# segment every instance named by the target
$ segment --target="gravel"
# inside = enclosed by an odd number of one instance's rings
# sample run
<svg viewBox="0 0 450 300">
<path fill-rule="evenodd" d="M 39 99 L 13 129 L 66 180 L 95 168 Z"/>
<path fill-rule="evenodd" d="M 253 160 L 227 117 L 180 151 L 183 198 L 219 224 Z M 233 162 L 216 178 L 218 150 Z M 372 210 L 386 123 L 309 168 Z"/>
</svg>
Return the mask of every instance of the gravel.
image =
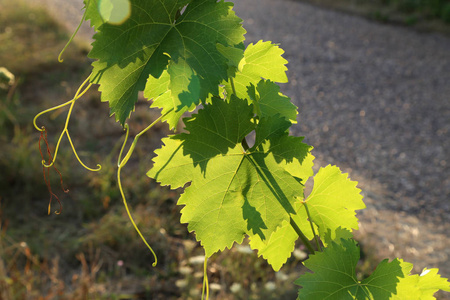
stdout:
<svg viewBox="0 0 450 300">
<path fill-rule="evenodd" d="M 261 39 L 280 43 L 289 62 L 289 83 L 282 85 L 283 92 L 290 97 L 300 110 L 299 123 L 293 130 L 294 135 L 306 135 L 306 141 L 315 147 L 316 165 L 336 164 L 358 181 L 368 208 L 358 214 L 361 224 L 357 237 L 364 249 L 381 257 L 401 257 L 415 265 L 415 271 L 419 272 L 425 267 L 439 267 L 442 276 L 450 277 L 450 168 L 450 121 L 450 38 L 439 34 L 417 32 L 407 28 L 377 23 L 359 17 L 328 10 L 289 0 L 238 0 L 235 5 L 236 12 L 244 21 L 244 26 L 248 31 L 247 40 L 254 43 Z M 82 1 L 42 0 L 28 1 L 46 3 L 53 15 L 66 23 L 70 31 L 75 28 L 81 16 Z M 81 34 L 87 38 L 91 32 L 85 26 Z"/>
<path fill-rule="evenodd" d="M 425 267 L 439 267 L 441 274 L 448 278 L 450 274 L 450 222 L 450 156 L 450 38 L 437 34 L 416 32 L 407 28 L 380 24 L 359 17 L 322 9 L 295 1 L 257 0 L 236 0 L 235 9 L 244 22 L 248 41 L 254 43 L 261 39 L 280 43 L 289 62 L 289 82 L 281 88 L 300 109 L 299 124 L 293 130 L 293 134 L 306 136 L 305 141 L 315 147 L 316 165 L 336 164 L 349 173 L 351 178 L 359 182 L 368 208 L 358 214 L 361 222 L 361 229 L 357 236 L 363 245 L 373 246 L 377 256 L 393 258 L 399 256 L 415 264 L 415 271 L 419 272 Z"/>
</svg>

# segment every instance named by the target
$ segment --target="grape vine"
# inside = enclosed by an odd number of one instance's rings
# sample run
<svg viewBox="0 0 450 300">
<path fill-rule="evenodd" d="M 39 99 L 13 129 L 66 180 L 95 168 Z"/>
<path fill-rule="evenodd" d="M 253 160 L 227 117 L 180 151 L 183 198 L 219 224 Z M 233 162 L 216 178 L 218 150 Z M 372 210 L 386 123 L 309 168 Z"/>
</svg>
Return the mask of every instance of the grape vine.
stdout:
<svg viewBox="0 0 450 300">
<path fill-rule="evenodd" d="M 94 60 L 91 74 L 81 86 L 72 100 L 39 113 L 33 123 L 37 130 L 45 133 L 45 127 L 39 127 L 35 121 L 42 114 L 70 105 L 65 125 L 61 133 L 53 157 L 49 151 L 49 161 L 42 160 L 44 168 L 52 167 L 56 159 L 61 140 L 65 134 L 78 161 L 89 171 L 100 171 L 100 164 L 96 169 L 88 167 L 80 160 L 69 134 L 68 125 L 74 105 L 92 85 L 99 85 L 101 100 L 109 103 L 111 115 L 124 127 L 126 134 L 118 159 L 117 181 L 126 211 L 133 225 L 154 256 L 156 266 L 157 256 L 134 222 L 121 185 L 121 172 L 132 155 L 139 138 L 159 122 L 166 122 L 175 130 L 184 114 L 191 114 L 181 120 L 185 131 L 162 139 L 163 146 L 155 151 L 154 165 L 146 175 L 173 189 L 185 187 L 177 203 L 182 206 L 181 222 L 187 224 L 205 250 L 203 298 L 208 298 L 207 259 L 216 253 L 241 242 L 248 236 L 252 248 L 278 272 L 292 253 L 299 238 L 311 252 L 304 265 L 313 272 L 302 275 L 295 283 L 300 285 L 298 299 L 429 299 L 438 289 L 450 291 L 449 282 L 437 274 L 437 269 L 424 270 L 420 275 L 409 275 L 413 265 L 399 259 L 382 261 L 371 276 L 359 282 L 354 270 L 360 254 L 358 245 L 352 238 L 352 231 L 358 229 L 356 211 L 366 208 L 356 184 L 335 166 L 326 166 L 313 175 L 312 147 L 303 142 L 303 137 L 289 135 L 289 128 L 297 122 L 297 108 L 276 84 L 287 82 L 287 61 L 282 57 L 284 50 L 267 40 L 244 46 L 245 31 L 230 2 L 211 0 L 128 0 L 107 1 L 85 0 L 85 10 L 81 22 L 87 20 L 96 31 L 89 57 Z M 131 117 L 140 91 L 152 102 L 151 108 L 161 109 L 161 116 L 138 134 L 122 159 L 129 133 L 127 121 Z M 305 182 L 310 178 L 315 182 L 310 195 L 304 196 Z M 124 11 L 128 12 L 117 20 L 117 13 Z"/>
</svg>

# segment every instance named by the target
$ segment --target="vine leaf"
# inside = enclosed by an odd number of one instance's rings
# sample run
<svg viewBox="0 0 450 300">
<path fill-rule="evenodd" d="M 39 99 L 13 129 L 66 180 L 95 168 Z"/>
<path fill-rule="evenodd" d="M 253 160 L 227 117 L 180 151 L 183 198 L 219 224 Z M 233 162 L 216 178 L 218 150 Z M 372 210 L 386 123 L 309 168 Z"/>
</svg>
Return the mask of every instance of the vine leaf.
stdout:
<svg viewBox="0 0 450 300">
<path fill-rule="evenodd" d="M 271 234 L 295 213 L 296 198 L 302 195 L 304 186 L 283 168 L 287 160 L 294 160 L 294 157 L 276 157 L 271 148 L 277 149 L 277 140 L 274 135 L 279 131 L 275 129 L 271 131 L 263 130 L 265 138 L 246 151 L 241 147 L 241 140 L 256 127 L 256 136 L 260 135 L 258 128 L 261 124 L 252 123 L 253 109 L 246 101 L 232 96 L 229 102 L 213 98 L 211 104 L 207 104 L 197 115 L 184 120 L 188 132 L 164 139 L 165 146 L 155 152 L 158 156 L 154 159 L 154 167 L 146 174 L 162 184 L 176 188 L 190 182 L 190 185 L 180 197 L 178 204 L 186 206 L 182 209 L 181 223 L 188 223 L 188 229 L 195 232 L 205 249 L 207 257 L 230 246 L 235 242 L 241 243 L 245 235 L 258 236 L 264 240 L 269 238 Z M 285 146 L 296 147 L 303 138 L 294 138 Z M 306 157 L 307 153 L 302 153 L 299 157 Z M 279 129 L 284 132 L 287 128 L 283 127 Z"/>
<path fill-rule="evenodd" d="M 303 264 L 314 273 L 306 273 L 294 282 L 302 287 L 299 291 L 299 295 L 298 299 L 387 299 L 397 291 L 397 285 L 409 272 L 412 268 L 412 264 L 404 262 L 400 259 L 396 259 L 389 263 L 387 259 L 380 262 L 374 272 L 367 278 L 361 281 L 357 281 L 355 268 L 360 256 L 360 251 L 355 241 L 350 239 L 342 239 L 340 244 L 333 242 L 322 252 L 317 252 L 309 257 Z"/>
<path fill-rule="evenodd" d="M 347 229 L 341 228 L 343 227 L 339 227 L 333 232 L 332 233 L 330 229 L 328 229 L 323 238 L 322 241 L 325 247 L 331 243 L 332 242 L 334 242 L 340 245 L 342 240 L 352 239 L 354 237 L 353 236 L 352 232 Z"/>
<path fill-rule="evenodd" d="M 235 88 L 237 96 L 243 99 L 248 98 L 247 89 L 252 83 L 255 87 L 262 78 L 277 82 L 284 83 L 288 81 L 286 74 L 287 68 L 286 66 L 287 62 L 281 55 L 285 52 L 276 45 L 269 41 L 266 42 L 260 41 L 258 43 L 248 45 L 244 53 L 244 57 L 240 62 L 238 66 L 238 71 L 234 79 Z M 230 82 L 226 82 L 225 85 L 226 90 L 229 95 L 233 94 L 233 90 Z"/>
<path fill-rule="evenodd" d="M 255 111 L 258 116 L 263 117 L 268 116 L 272 116 L 276 114 L 280 114 L 280 115 L 293 123 L 297 123 L 296 118 L 298 113 L 297 108 L 290 100 L 290 98 L 280 93 L 280 87 L 272 81 L 268 80 L 260 80 L 256 87 L 251 83 L 248 89 L 248 94 L 253 101 L 255 107 Z"/>
<path fill-rule="evenodd" d="M 173 109 L 178 106 L 177 102 L 172 95 L 172 92 L 169 87 L 170 81 L 170 76 L 168 72 L 164 71 L 158 80 L 150 75 L 144 92 L 144 96 L 149 99 L 153 99 L 153 104 L 149 107 L 156 108 L 162 108 L 161 115 L 165 116 L 160 120 L 168 123 L 170 129 L 174 129 L 177 125 L 179 120 L 185 112 L 193 110 L 197 106 L 193 104 L 189 107 L 185 106 L 177 110 Z"/>
<path fill-rule="evenodd" d="M 221 44 L 217 44 L 217 47 L 218 51 L 228 59 L 228 66 L 229 64 L 228 73 L 228 77 L 234 77 L 239 66 L 239 63 L 243 60 L 244 56 L 245 47 L 243 43 L 233 46 L 225 46 Z"/>
<path fill-rule="evenodd" d="M 340 238 L 352 238 L 351 230 L 358 228 L 357 219 L 355 215 L 355 210 L 365 208 L 360 191 L 355 187 L 357 183 L 349 180 L 346 174 L 342 174 L 336 166 L 328 166 L 320 169 L 314 178 L 314 186 L 312 192 L 306 200 L 314 226 L 318 231 L 324 245 L 328 245 L 332 241 L 339 243 Z M 251 238 L 250 243 L 251 248 L 258 250 L 258 255 L 262 255 L 277 272 L 292 254 L 298 235 L 287 221 L 265 241 L 256 236 Z M 285 127 L 279 126 L 274 126 L 275 122 L 270 122 L 272 129 L 266 126 L 263 119 L 261 123 L 261 132 L 277 132 L 274 128 L 279 128 L 278 133 L 271 136 L 271 141 L 276 137 L 280 139 L 275 143 L 276 147 L 270 149 L 277 157 L 284 158 L 305 152 L 299 149 L 305 147 L 298 143 L 296 147 L 288 147 L 284 140 L 294 138 L 285 134 L 278 137 Z M 285 170 L 289 172 L 303 183 L 312 175 L 312 162 L 313 156 L 308 152 L 308 156 L 294 160 L 285 165 Z M 302 202 L 298 201 L 296 205 L 296 214 L 291 216 L 293 220 L 299 227 L 310 241 L 314 236 L 309 223 L 306 210 Z M 279 155 L 277 151 L 282 151 Z"/>
<path fill-rule="evenodd" d="M 170 107 L 163 108 L 179 110 L 206 99 L 209 94 L 218 94 L 218 83 L 227 79 L 228 61 L 217 49 L 216 44 L 233 45 L 241 43 L 245 32 L 241 25 L 241 19 L 236 16 L 232 10 L 232 3 L 212 0 L 132 0 L 131 5 L 131 15 L 123 24 L 117 25 L 105 23 L 99 27 L 99 32 L 95 34 L 93 46 L 88 56 L 98 60 L 93 63 L 93 82 L 99 84 L 102 92 L 102 101 L 109 101 L 111 112 L 122 125 L 133 110 L 137 100 L 138 92 L 144 90 L 149 75 L 158 80 L 165 69 L 170 74 L 168 87 L 171 91 L 172 102 Z M 183 14 L 178 13 L 185 7 Z M 167 83 L 165 78 L 160 84 Z"/>
<path fill-rule="evenodd" d="M 243 139 L 247 135 L 255 128 L 255 124 L 251 121 L 252 113 L 252 108 L 244 101 L 233 96 L 228 103 L 220 99 L 212 99 L 211 105 L 207 105 L 205 109 L 199 110 L 198 114 L 190 118 L 184 119 L 185 128 L 190 134 L 182 133 L 177 137 L 183 141 L 185 153 L 189 153 L 195 166 L 200 165 L 202 172 L 206 172 L 206 167 L 209 160 L 218 155 L 227 153 L 229 149 L 235 148 Z"/>
<path fill-rule="evenodd" d="M 295 243 L 298 239 L 298 235 L 291 225 L 289 221 L 284 221 L 281 227 L 278 228 L 267 240 L 263 240 L 258 236 L 252 236 L 250 239 L 250 247 L 253 249 L 258 250 L 258 256 L 263 256 L 276 272 L 280 270 L 280 269 L 291 255 L 294 250 Z M 306 210 L 297 209 L 297 214 L 291 216 L 307 238 L 311 240 L 314 236 L 307 218 Z M 300 207 L 300 202 L 298 202 L 296 206 Z"/>
<path fill-rule="evenodd" d="M 313 169 L 312 171 L 314 156 L 310 153 L 312 147 L 303 143 L 303 137 L 297 137 L 289 136 L 287 131 L 291 124 L 289 121 L 277 114 L 270 117 L 261 119 L 256 130 L 255 147 L 264 144 L 266 139 L 270 141 L 270 146 L 268 150 L 272 153 L 279 166 L 288 172 L 302 184 L 297 198 L 303 198 L 303 185 L 309 177 L 313 175 Z M 265 258 L 275 271 L 278 271 L 291 255 L 294 249 L 298 235 L 292 227 L 289 221 L 284 221 L 282 225 L 266 239 L 262 239 L 259 235 L 250 236 L 250 245 L 252 249 L 258 250 L 258 255 Z M 298 200 L 294 202 L 295 213 L 290 216 L 297 224 L 307 238 L 312 239 L 313 235 L 305 209 L 301 210 L 301 204 Z"/>
<path fill-rule="evenodd" d="M 435 299 L 434 294 L 440 289 L 444 291 L 450 292 L 450 285 L 447 278 L 443 278 L 437 274 L 438 269 L 427 269 L 425 268 L 421 274 L 411 275 L 407 277 L 401 279 L 397 286 L 397 295 L 392 295 L 391 300 L 400 300 L 404 299 L 419 300 L 428 300 Z"/>
<path fill-rule="evenodd" d="M 100 26 L 105 22 L 101 16 L 98 9 L 99 0 L 84 0 L 85 7 L 83 8 L 88 11 L 86 11 L 86 21 L 90 19 L 90 26 L 94 28 L 97 32 Z"/>
<path fill-rule="evenodd" d="M 255 147 L 263 144 L 265 140 L 269 139 L 271 142 L 270 150 L 273 154 L 279 164 L 283 166 L 285 170 L 304 184 L 308 178 L 313 175 L 313 170 L 312 170 L 314 157 L 310 152 L 314 148 L 302 142 L 304 138 L 302 137 L 298 137 L 290 136 L 288 131 L 292 123 L 287 120 L 278 114 L 269 117 L 263 118 L 259 121 L 258 127 L 256 128 Z"/>
<path fill-rule="evenodd" d="M 310 194 L 306 200 L 311 216 L 312 220 L 319 228 L 319 235 L 324 242 L 327 233 L 331 232 L 332 234 L 327 240 L 335 239 L 336 230 L 340 227 L 347 230 L 358 229 L 358 221 L 355 210 L 364 209 L 365 205 L 362 199 L 361 190 L 356 187 L 357 182 L 349 180 L 346 173 L 342 173 L 338 167 L 329 165 L 320 169 L 314 178 L 314 185 Z"/>
<path fill-rule="evenodd" d="M 331 241 L 328 247 L 323 251 L 310 256 L 303 264 L 314 273 L 307 273 L 301 276 L 295 283 L 303 287 L 299 291 L 299 299 L 389 299 L 393 300 L 408 299 L 415 300 L 434 299 L 433 294 L 439 290 L 450 291 L 450 285 L 446 278 L 442 278 L 437 273 L 439 269 L 426 269 L 419 275 L 410 275 L 413 265 L 398 258 L 390 262 L 386 259 L 379 263 L 374 272 L 367 278 L 361 281 L 356 280 L 355 268 L 360 256 L 360 250 L 355 241 L 351 239 L 340 239 L 340 241 Z"/>
</svg>

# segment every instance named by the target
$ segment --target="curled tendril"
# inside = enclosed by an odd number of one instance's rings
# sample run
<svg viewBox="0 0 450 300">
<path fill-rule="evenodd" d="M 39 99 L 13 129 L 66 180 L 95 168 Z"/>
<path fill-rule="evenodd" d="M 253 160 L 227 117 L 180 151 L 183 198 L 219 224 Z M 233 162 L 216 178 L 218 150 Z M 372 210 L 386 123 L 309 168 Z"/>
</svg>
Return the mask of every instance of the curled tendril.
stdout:
<svg viewBox="0 0 450 300">
<path fill-rule="evenodd" d="M 81 20 L 80 21 L 78 26 L 74 32 L 69 40 L 61 51 L 58 56 L 58 60 L 61 64 L 63 62 L 62 55 L 64 52 L 68 47 L 78 32 L 80 28 L 86 17 L 87 11 L 88 5 L 89 7 L 90 0 L 88 0 L 86 4 L 84 13 Z"/>
<path fill-rule="evenodd" d="M 49 163 L 43 162 L 43 166 L 48 168 L 52 166 L 56 160 L 60 144 L 64 135 L 67 135 L 70 144 L 76 158 L 81 165 L 85 168 L 90 171 L 101 171 L 101 165 L 97 164 L 97 168 L 95 169 L 88 167 L 83 163 L 79 157 L 71 139 L 68 130 L 68 126 L 75 102 L 85 94 L 89 90 L 92 85 L 89 81 L 91 75 L 89 75 L 87 79 L 83 82 L 75 94 L 74 98 L 67 102 L 62 104 L 45 110 L 36 115 L 33 120 L 33 124 L 35 128 L 39 131 L 45 131 L 45 127 L 39 128 L 36 122 L 38 118 L 42 115 L 66 106 L 70 105 L 65 124 L 64 128 L 60 135 L 56 146 L 55 153 L 53 159 Z M 85 88 L 83 87 L 88 84 Z"/>
<path fill-rule="evenodd" d="M 205 255 L 204 266 L 204 274 L 203 278 L 202 295 L 202 300 L 208 300 L 209 298 L 209 285 L 207 273 L 207 259 L 208 259 Z M 206 293 L 206 299 L 205 296 L 205 291 Z"/>
<path fill-rule="evenodd" d="M 101 165 L 99 164 L 97 164 L 97 168 L 95 169 L 89 167 L 84 164 L 79 157 L 77 153 L 73 144 L 72 139 L 71 139 L 68 131 L 66 131 L 66 134 L 72 149 L 74 153 L 74 154 L 81 165 L 86 169 L 93 172 L 100 171 L 101 169 Z"/>
<path fill-rule="evenodd" d="M 136 224 L 132 216 L 129 208 L 127 202 L 123 189 L 121 182 L 121 176 L 120 176 L 122 168 L 126 165 L 135 149 L 138 140 L 140 136 L 150 129 L 164 118 L 168 113 L 172 112 L 173 108 L 166 113 L 158 118 L 147 127 L 138 133 L 135 137 L 127 153 L 122 160 L 122 155 L 128 139 L 129 133 L 129 128 L 128 124 L 125 124 L 125 128 L 126 132 L 124 141 L 121 148 L 118 159 L 117 183 L 120 191 L 127 214 L 133 226 L 138 234 L 141 238 L 144 243 L 154 256 L 155 261 L 152 265 L 154 268 L 157 264 L 157 258 L 156 254 L 152 248 L 148 243 Z"/>
</svg>

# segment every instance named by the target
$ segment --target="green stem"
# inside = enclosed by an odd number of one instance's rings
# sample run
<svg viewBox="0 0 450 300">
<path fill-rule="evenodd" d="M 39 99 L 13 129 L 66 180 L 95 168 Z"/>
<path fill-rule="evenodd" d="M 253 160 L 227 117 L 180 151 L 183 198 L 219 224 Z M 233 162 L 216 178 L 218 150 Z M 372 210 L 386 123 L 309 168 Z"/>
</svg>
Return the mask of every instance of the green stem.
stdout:
<svg viewBox="0 0 450 300">
<path fill-rule="evenodd" d="M 129 135 L 129 127 L 127 123 L 126 123 L 124 127 L 125 127 L 126 133 L 125 138 L 120 151 L 118 158 L 118 162 L 117 164 L 119 168 L 121 163 L 122 157 L 122 155 L 128 139 Z"/>
<path fill-rule="evenodd" d="M 207 259 L 208 259 L 205 255 L 204 266 L 204 275 L 203 279 L 202 296 L 201 300 L 208 300 L 209 298 L 209 284 L 207 274 Z M 206 299 L 205 296 L 205 292 L 206 294 Z"/>
<path fill-rule="evenodd" d="M 313 225 L 311 216 L 307 205 L 306 201 L 302 200 L 304 201 L 302 201 L 304 205 L 308 216 L 308 220 L 310 224 L 312 231 L 314 235 L 314 238 L 316 242 L 318 251 L 322 252 L 322 249 L 319 242 L 318 237 L 316 233 Z"/>
<path fill-rule="evenodd" d="M 293 228 L 299 236 L 303 243 L 308 249 L 313 255 L 315 252 L 310 242 L 292 218 L 290 218 L 290 223 Z"/>
<path fill-rule="evenodd" d="M 230 79 L 230 83 L 232 88 L 233 94 L 237 97 L 236 89 L 235 88 L 234 80 L 231 76 Z"/>
</svg>

